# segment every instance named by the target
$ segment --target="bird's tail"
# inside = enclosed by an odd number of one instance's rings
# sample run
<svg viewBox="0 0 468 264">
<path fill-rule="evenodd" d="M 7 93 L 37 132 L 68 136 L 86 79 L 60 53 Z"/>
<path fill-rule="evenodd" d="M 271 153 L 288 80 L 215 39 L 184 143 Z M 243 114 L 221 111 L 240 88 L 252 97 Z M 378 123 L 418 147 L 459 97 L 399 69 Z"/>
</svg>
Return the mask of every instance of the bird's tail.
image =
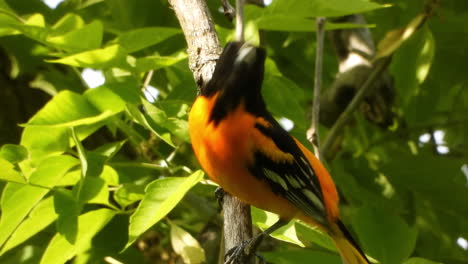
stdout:
<svg viewBox="0 0 468 264">
<path fill-rule="evenodd" d="M 370 263 L 363 252 L 347 230 L 342 222 L 338 222 L 331 227 L 332 234 L 331 234 L 335 244 L 343 260 L 343 264 L 368 264 Z"/>
</svg>

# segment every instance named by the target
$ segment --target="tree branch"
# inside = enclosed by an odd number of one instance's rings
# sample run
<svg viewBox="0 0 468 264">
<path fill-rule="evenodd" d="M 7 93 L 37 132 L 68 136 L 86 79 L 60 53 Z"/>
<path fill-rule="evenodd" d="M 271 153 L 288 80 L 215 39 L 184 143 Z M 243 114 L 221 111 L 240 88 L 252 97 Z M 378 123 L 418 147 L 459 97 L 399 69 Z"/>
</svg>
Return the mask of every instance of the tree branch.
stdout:
<svg viewBox="0 0 468 264">
<path fill-rule="evenodd" d="M 211 15 L 204 0 L 168 0 L 174 10 L 185 36 L 188 47 L 187 51 L 189 58 L 189 65 L 190 69 L 193 73 L 195 81 L 199 87 L 204 83 L 210 80 L 218 58 L 222 49 L 217 35 L 214 26 Z"/>
<path fill-rule="evenodd" d="M 205 83 L 210 80 L 220 53 L 222 49 L 217 35 L 214 26 L 212 19 L 207 6 L 205 0 L 168 0 L 174 10 L 185 36 L 188 46 L 189 66 L 194 76 L 196 83 L 200 87 Z M 224 223 L 224 250 L 226 251 L 235 246 L 252 237 L 252 232 L 250 212 L 250 207 L 242 202 L 226 193 L 223 199 Z"/>
<path fill-rule="evenodd" d="M 358 91 L 346 108 L 335 123 L 328 134 L 321 149 L 322 155 L 325 159 L 329 158 L 331 147 L 339 132 L 350 119 L 353 113 L 357 108 L 373 86 L 374 82 L 378 80 L 389 64 L 391 60 L 391 56 L 383 58 L 376 62 L 374 67 L 371 73 L 362 86 Z"/>
</svg>

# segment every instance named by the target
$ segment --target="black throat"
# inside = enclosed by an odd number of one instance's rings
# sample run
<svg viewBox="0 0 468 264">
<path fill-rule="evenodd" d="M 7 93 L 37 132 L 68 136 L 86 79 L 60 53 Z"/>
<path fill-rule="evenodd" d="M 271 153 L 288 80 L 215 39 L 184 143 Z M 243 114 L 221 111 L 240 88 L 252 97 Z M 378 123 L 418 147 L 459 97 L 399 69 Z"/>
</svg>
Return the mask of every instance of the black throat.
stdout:
<svg viewBox="0 0 468 264">
<path fill-rule="evenodd" d="M 242 42 L 230 42 L 225 47 L 218 61 L 211 80 L 201 89 L 201 96 L 210 97 L 217 96 L 216 101 L 210 115 L 210 120 L 217 124 L 226 117 L 229 113 L 237 108 L 240 104 L 244 104 L 246 111 L 256 115 L 262 115 L 266 113 L 266 107 L 261 92 L 261 87 L 264 75 L 264 64 L 266 56 L 266 51 L 262 48 L 252 46 Z"/>
</svg>

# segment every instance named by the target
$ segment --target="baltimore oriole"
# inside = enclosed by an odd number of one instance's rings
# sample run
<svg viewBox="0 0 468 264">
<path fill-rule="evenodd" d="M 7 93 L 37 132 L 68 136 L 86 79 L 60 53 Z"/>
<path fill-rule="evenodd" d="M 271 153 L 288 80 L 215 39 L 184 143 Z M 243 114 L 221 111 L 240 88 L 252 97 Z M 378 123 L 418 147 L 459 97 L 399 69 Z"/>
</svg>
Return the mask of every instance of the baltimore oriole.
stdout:
<svg viewBox="0 0 468 264">
<path fill-rule="evenodd" d="M 277 214 L 284 220 L 298 219 L 329 234 L 333 239 L 346 264 L 360 264 L 369 263 L 362 251 L 346 230 L 339 218 L 338 197 L 334 182 L 323 165 L 309 150 L 282 128 L 268 111 L 261 94 L 266 54 L 266 50 L 241 42 L 230 42 L 224 49 L 217 63 L 212 79 L 201 88 L 200 94 L 193 105 L 189 117 L 189 128 L 193 149 L 201 165 L 211 179 L 219 184 L 225 191 L 246 203 Z"/>
</svg>

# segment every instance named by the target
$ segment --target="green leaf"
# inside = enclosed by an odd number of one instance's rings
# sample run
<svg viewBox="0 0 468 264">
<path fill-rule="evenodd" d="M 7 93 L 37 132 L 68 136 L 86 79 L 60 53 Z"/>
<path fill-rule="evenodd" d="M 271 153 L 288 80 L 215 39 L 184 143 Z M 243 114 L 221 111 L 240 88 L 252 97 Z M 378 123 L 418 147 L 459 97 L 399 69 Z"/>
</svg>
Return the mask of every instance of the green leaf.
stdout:
<svg viewBox="0 0 468 264">
<path fill-rule="evenodd" d="M 184 115 L 183 119 L 176 117 L 169 117 L 165 111 L 152 104 L 145 100 L 143 102 L 148 118 L 146 118 L 149 124 L 154 123 L 170 131 L 171 133 L 187 142 L 190 142 L 190 139 L 188 131 L 188 123 Z M 179 107 L 183 107 L 183 105 L 179 105 Z"/>
<path fill-rule="evenodd" d="M 315 31 L 315 27 L 313 18 L 322 16 L 327 17 L 337 17 L 352 14 L 365 12 L 385 7 L 385 6 L 365 0 L 357 0 L 353 1 L 343 0 L 315 1 L 291 0 L 275 0 L 267 7 L 263 9 L 256 7 L 250 7 L 246 8 L 246 15 L 249 19 L 256 20 L 259 29 L 287 31 Z"/>
<path fill-rule="evenodd" d="M 411 258 L 404 262 L 404 264 L 443 264 L 440 262 L 436 262 L 422 258 L 414 257 L 415 258 Z"/>
<path fill-rule="evenodd" d="M 70 244 L 64 237 L 59 234 L 57 234 L 53 237 L 46 250 L 41 260 L 40 264 L 62 264 L 77 254 L 89 249 L 92 245 L 92 238 L 114 217 L 115 213 L 114 211 L 107 209 L 100 209 L 98 210 L 90 211 L 78 217 L 78 230 L 75 244 Z"/>
<path fill-rule="evenodd" d="M 62 49 L 68 52 L 78 52 L 86 50 L 96 49 L 100 47 L 101 45 L 103 34 L 103 24 L 99 21 L 95 21 L 78 29 L 64 34 L 52 34 L 47 37 L 47 41 L 57 48 Z"/>
<path fill-rule="evenodd" d="M 72 192 L 68 190 L 63 189 L 59 189 L 54 191 L 54 205 L 55 211 L 58 216 L 57 223 L 56 222 L 57 232 L 62 236 L 71 244 L 75 244 L 78 230 L 78 217 L 80 210 L 79 206 Z"/>
<path fill-rule="evenodd" d="M 171 243 L 172 247 L 177 254 L 181 256 L 184 263 L 189 264 L 197 264 L 204 263 L 206 260 L 205 256 L 205 252 L 196 239 L 189 233 L 183 229 L 172 222 L 169 222 L 171 229 L 170 233 L 171 237 Z"/>
<path fill-rule="evenodd" d="M 66 90 L 61 92 L 50 101 L 25 125 L 28 126 L 46 126 L 59 128 L 95 124 L 117 113 L 119 109 L 115 104 L 109 103 L 110 107 L 103 112 L 101 112 L 86 98 L 93 98 L 92 95 L 83 96 Z M 111 101 L 116 98 L 110 98 Z"/>
<path fill-rule="evenodd" d="M 20 162 L 24 160 L 28 157 L 28 151 L 24 146 L 11 144 L 6 144 L 1 147 L 0 152 L 0 158 L 7 160 L 12 163 L 16 163 Z M 0 171 L 4 171 L 2 170 L 0 170 Z"/>
<path fill-rule="evenodd" d="M 359 235 L 360 240 L 367 253 L 382 263 L 391 264 L 400 264 L 409 257 L 415 248 L 417 236 L 417 229 L 413 227 L 409 227 L 402 218 L 389 212 L 377 207 L 363 207 L 358 210 L 352 219 L 356 231 Z"/>
<path fill-rule="evenodd" d="M 24 219 L 29 213 L 49 191 L 61 178 L 67 171 L 78 164 L 77 160 L 69 156 L 53 156 L 42 161 L 38 167 L 33 173 L 30 178 L 30 182 L 39 187 L 14 183 L 9 183 L 3 191 L 1 201 L 2 215 L 0 219 L 0 245 L 3 245 Z"/>
<path fill-rule="evenodd" d="M 2 158 L 0 158 L 0 172 L 1 170 L 0 176 L 0 180 L 3 180 L 9 182 L 21 183 L 25 183 L 26 181 L 25 177 L 22 176 L 20 172 L 19 172 L 14 169 L 14 165 L 12 164 L 8 161 Z"/>
<path fill-rule="evenodd" d="M 180 62 L 186 59 L 187 58 L 187 54 L 182 52 L 174 56 L 154 56 L 156 55 L 139 58 L 136 60 L 136 64 L 135 66 L 137 71 L 142 72 L 146 72 L 152 70 L 157 70 L 159 69 L 168 67 Z"/>
<path fill-rule="evenodd" d="M 342 264 L 340 257 L 326 252 L 314 251 L 312 250 L 303 249 L 299 250 L 281 250 L 269 252 L 263 252 L 261 253 L 269 263 L 294 264 L 312 263 L 329 264 Z"/>
<path fill-rule="evenodd" d="M 270 236 L 271 236 L 279 240 L 287 242 L 292 243 L 301 247 L 306 247 L 298 237 L 297 238 L 295 222 L 291 220 L 288 224 L 274 231 Z M 263 231 L 278 221 L 279 217 L 275 214 L 265 211 L 259 209 L 251 206 L 252 222 Z"/>
<path fill-rule="evenodd" d="M 420 87 L 426 78 L 431 67 L 435 52 L 435 44 L 432 33 L 427 26 L 423 26 L 418 32 L 394 53 L 393 61 L 390 68 L 395 77 L 395 86 L 401 102 L 399 103 L 404 106 L 403 110 L 405 113 L 405 119 L 410 122 L 418 121 L 425 118 L 432 117 L 431 113 L 435 110 L 434 105 L 436 98 L 429 98 L 425 101 L 424 92 Z M 428 115 L 420 115 L 421 111 L 426 112 Z"/>
<path fill-rule="evenodd" d="M 130 218 L 129 235 L 129 240 L 125 248 L 127 248 L 144 232 L 159 221 L 171 211 L 191 188 L 203 178 L 203 171 L 198 171 L 187 177 L 174 177 L 159 179 L 147 185 L 145 196 L 134 213 Z"/>
<path fill-rule="evenodd" d="M 11 10 L 11 7 L 4 1 L 6 0 L 0 0 L 0 9 L 4 10 L 2 11 L 14 12 L 12 8 Z"/>
<path fill-rule="evenodd" d="M 302 17 L 292 16 L 285 14 L 279 14 L 277 15 L 270 15 L 261 17 L 257 20 L 257 24 L 258 28 L 265 30 L 295 32 L 315 32 L 316 30 L 315 19 L 310 17 Z M 366 25 L 346 23 L 335 23 L 327 21 L 325 25 L 325 30 L 347 29 L 367 27 L 371 25 Z"/>
<path fill-rule="evenodd" d="M 109 111 L 113 113 L 117 113 L 122 111 L 125 109 L 126 103 L 124 98 L 122 98 L 117 94 L 110 88 L 105 85 L 98 87 L 86 91 L 83 96 L 88 100 L 88 102 L 92 104 L 95 108 L 104 113 L 104 112 Z"/>
<path fill-rule="evenodd" d="M 62 127 L 63 128 L 49 127 L 25 127 L 22 136 L 21 141 L 21 145 L 25 146 L 29 151 L 31 160 L 41 159 L 50 155 L 55 155 L 60 154 L 67 150 L 69 143 L 68 132 L 68 128 Z"/>
<path fill-rule="evenodd" d="M 427 18 L 425 14 L 420 14 L 413 19 L 406 27 L 388 32 L 386 36 L 379 42 L 377 49 L 376 55 L 376 59 L 389 56 L 391 55 L 407 40 L 421 27 Z"/>
<path fill-rule="evenodd" d="M 123 208 L 127 206 L 143 199 L 145 195 L 144 186 L 140 185 L 130 184 L 125 184 L 117 190 L 114 194 L 114 198 L 119 205 Z"/>
<path fill-rule="evenodd" d="M 175 147 L 174 143 L 172 142 L 171 135 L 168 131 L 160 126 L 156 125 L 156 124 L 148 115 L 141 112 L 140 111 L 137 106 L 129 104 L 128 106 L 127 104 L 127 110 L 130 115 L 134 118 L 134 121 L 143 126 L 154 133 L 157 136 L 166 143 L 172 147 L 176 148 Z"/>
<path fill-rule="evenodd" d="M 23 34 L 27 37 L 37 41 L 44 44 L 47 44 L 46 39 L 50 31 L 50 29 L 45 27 L 45 20 L 43 15 L 38 13 L 32 15 L 28 18 L 24 24 L 19 24 L 16 28 Z"/>
<path fill-rule="evenodd" d="M 47 62 L 64 64 L 77 67 L 84 67 L 100 69 L 105 68 L 110 68 L 117 65 L 126 64 L 125 60 L 126 54 L 123 50 L 119 45 L 112 45 L 104 48 L 91 50 L 68 56 L 59 59 L 51 60 Z"/>
<path fill-rule="evenodd" d="M 63 17 L 52 26 L 53 32 L 53 34 L 58 35 L 62 35 L 67 33 L 73 31 L 77 30 L 81 28 L 85 25 L 84 21 L 80 16 L 73 13 L 66 13 Z"/>
<path fill-rule="evenodd" d="M 126 32 L 122 34 L 117 38 L 117 42 L 129 53 L 131 53 L 142 49 L 159 43 L 173 36 L 181 33 L 180 29 L 176 28 L 156 27 L 149 27 L 147 28 L 141 28 Z"/>
<path fill-rule="evenodd" d="M 8 240 L 2 249 L 0 255 L 19 245 L 41 231 L 48 226 L 57 219 L 57 215 L 55 212 L 53 202 L 53 197 L 50 197 L 43 200 L 37 204 L 28 216 L 18 227 Z"/>
<path fill-rule="evenodd" d="M 129 104 L 140 104 L 141 100 L 140 101 L 141 91 L 139 85 L 136 80 L 132 79 L 127 79 L 121 82 L 107 82 L 103 85 L 111 90 L 114 94 L 118 95 L 122 100 Z"/>
<path fill-rule="evenodd" d="M 318 246 L 322 247 L 331 251 L 337 251 L 335 244 L 329 236 L 318 229 L 319 228 L 309 226 L 306 224 L 296 220 L 296 231 L 299 238 L 304 244 L 312 246 Z"/>
<path fill-rule="evenodd" d="M 78 170 L 73 170 L 65 174 L 63 178 L 57 183 L 57 186 L 70 186 L 74 185 L 79 182 L 82 176 L 81 173 L 81 169 L 76 169 Z"/>
<path fill-rule="evenodd" d="M 468 200 L 468 190 L 465 185 L 460 183 L 466 183 L 466 177 L 461 170 L 462 165 L 466 162 L 462 159 L 458 159 L 427 154 L 423 154 L 416 156 L 400 154 L 382 167 L 382 171 L 399 192 L 411 191 L 417 193 L 418 197 L 430 202 L 445 212 L 456 213 L 464 217 L 468 214 L 468 209 L 465 205 L 465 201 Z"/>
<path fill-rule="evenodd" d="M 100 176 L 109 186 L 119 186 L 120 184 L 120 182 L 119 175 L 115 169 L 110 166 L 106 165 L 104 165 L 102 172 Z"/>
<path fill-rule="evenodd" d="M 323 16 L 326 17 L 335 17 L 358 13 L 362 13 L 384 7 L 385 6 L 366 0 L 355 0 L 351 1 L 345 0 L 312 1 L 295 0 L 274 0 L 272 4 L 265 9 L 264 16 L 275 14 L 284 14 L 292 16 L 315 17 Z"/>
<path fill-rule="evenodd" d="M 110 203 L 108 202 L 109 192 L 107 186 L 106 181 L 101 178 L 93 177 L 87 177 L 83 179 L 83 184 L 82 189 L 79 195 L 78 200 L 79 204 L 82 205 L 86 203 L 90 203 L 107 205 Z"/>
<path fill-rule="evenodd" d="M 305 114 L 304 107 L 300 104 L 300 100 L 303 100 L 303 91 L 293 82 L 285 77 L 274 74 L 276 75 L 266 75 L 263 85 L 262 93 L 265 99 L 268 103 L 267 107 L 276 117 L 285 117 L 294 121 L 296 126 L 305 127 Z"/>
<path fill-rule="evenodd" d="M 109 143 L 102 145 L 94 150 L 93 151 L 93 152 L 101 155 L 106 157 L 108 159 L 112 159 L 119 151 L 127 141 L 128 140 L 123 140 L 121 141 Z"/>
</svg>

